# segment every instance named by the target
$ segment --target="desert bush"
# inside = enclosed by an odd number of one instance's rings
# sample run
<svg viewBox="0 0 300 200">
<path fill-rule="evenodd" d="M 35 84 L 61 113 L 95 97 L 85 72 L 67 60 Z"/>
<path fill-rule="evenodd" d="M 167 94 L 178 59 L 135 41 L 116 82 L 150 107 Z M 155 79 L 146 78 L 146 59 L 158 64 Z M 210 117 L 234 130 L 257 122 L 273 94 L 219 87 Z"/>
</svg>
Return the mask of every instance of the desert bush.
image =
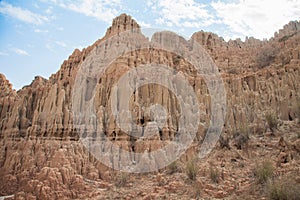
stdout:
<svg viewBox="0 0 300 200">
<path fill-rule="evenodd" d="M 269 183 L 267 188 L 268 194 L 270 200 L 299 200 L 300 198 L 300 184 L 293 180 L 292 177 L 285 177 L 282 179 L 278 179 Z"/>
<path fill-rule="evenodd" d="M 173 174 L 179 171 L 179 167 L 177 161 L 175 161 L 171 163 L 168 167 L 168 172 L 169 174 Z"/>
<path fill-rule="evenodd" d="M 248 143 L 249 139 L 249 138 L 248 134 L 243 133 L 239 132 L 236 132 L 234 135 L 234 147 L 235 145 L 237 149 L 241 150 L 243 146 L 244 146 Z"/>
<path fill-rule="evenodd" d="M 186 168 L 186 173 L 189 179 L 192 180 L 196 180 L 196 178 L 199 168 L 196 162 L 196 160 L 192 160 L 188 162 L 187 161 Z"/>
<path fill-rule="evenodd" d="M 247 145 L 250 138 L 249 137 L 249 129 L 244 126 L 242 126 L 239 131 L 238 131 L 233 134 L 234 146 L 236 146 L 236 148 L 241 150 L 243 146 L 246 146 Z"/>
<path fill-rule="evenodd" d="M 256 166 L 254 170 L 254 174 L 256 177 L 258 182 L 262 184 L 267 182 L 268 179 L 272 177 L 274 169 L 272 163 L 273 162 L 266 160 L 268 161 L 263 161 L 261 164 L 257 165 Z"/>
<path fill-rule="evenodd" d="M 278 49 L 270 45 L 264 45 L 266 46 L 262 47 L 260 51 L 256 54 L 255 59 L 256 64 L 258 68 L 263 68 L 269 66 L 275 59 L 279 51 Z"/>
<path fill-rule="evenodd" d="M 273 113 L 269 113 L 266 115 L 266 119 L 268 126 L 270 129 L 272 133 L 273 135 L 276 129 L 277 129 L 278 123 L 277 115 Z"/>
<path fill-rule="evenodd" d="M 229 142 L 229 138 L 228 137 L 224 138 L 221 134 L 219 139 L 220 147 L 221 149 L 226 148 L 230 150 Z"/>
<path fill-rule="evenodd" d="M 129 176 L 128 178 L 128 174 L 123 173 L 117 177 L 115 185 L 117 186 L 115 187 L 123 187 L 127 184 Z"/>
<path fill-rule="evenodd" d="M 210 178 L 213 183 L 218 183 L 219 181 L 220 175 L 219 171 L 216 167 L 212 168 L 214 167 L 210 167 L 210 173 L 209 171 Z"/>
</svg>

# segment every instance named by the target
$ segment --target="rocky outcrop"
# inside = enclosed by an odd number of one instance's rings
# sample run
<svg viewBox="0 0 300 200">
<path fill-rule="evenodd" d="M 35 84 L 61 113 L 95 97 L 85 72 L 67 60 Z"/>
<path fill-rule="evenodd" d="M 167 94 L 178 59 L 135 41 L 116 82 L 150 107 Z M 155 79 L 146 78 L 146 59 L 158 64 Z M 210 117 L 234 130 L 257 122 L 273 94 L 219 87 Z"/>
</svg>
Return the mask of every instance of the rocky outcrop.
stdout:
<svg viewBox="0 0 300 200">
<path fill-rule="evenodd" d="M 139 32 L 140 26 L 136 21 L 129 16 L 125 14 L 121 14 L 121 15 L 114 19 L 112 23 L 112 26 L 107 29 L 106 33 L 104 38 L 106 38 L 117 34 L 124 31 L 134 31 L 132 30 Z"/>
<path fill-rule="evenodd" d="M 200 32 L 195 33 L 192 37 L 200 43 L 204 47 L 214 60 L 224 78 L 228 100 L 227 105 L 228 110 L 227 115 L 227 125 L 250 123 L 256 120 L 262 121 L 266 112 L 276 112 L 282 120 L 291 120 L 295 118 L 294 108 L 299 100 L 299 94 L 296 88 L 299 88 L 299 59 L 300 51 L 299 44 L 300 35 L 298 31 L 300 22 L 291 22 L 282 29 L 278 35 L 268 41 L 262 41 L 252 38 L 247 38 L 245 42 L 238 40 L 225 42 L 223 39 L 212 33 Z M 231 127 L 235 130 L 239 127 Z"/>
<path fill-rule="evenodd" d="M 13 104 L 14 104 L 17 97 L 17 95 L 16 91 L 12 89 L 12 84 L 10 83 L 9 82 L 3 74 L 0 74 L 0 85 L 1 89 L 0 100 L 0 126 L 4 126 L 3 122 L 8 116 L 9 118 L 9 112 L 12 108 Z M 0 137 L 1 139 L 1 135 Z"/>
<path fill-rule="evenodd" d="M 282 40 L 287 39 L 287 38 L 292 36 L 299 32 L 300 30 L 300 22 L 298 21 L 292 21 L 290 22 L 286 25 L 282 28 L 284 29 L 280 29 L 278 33 L 277 32 L 274 34 L 275 38 L 278 38 Z"/>
<path fill-rule="evenodd" d="M 1 96 L 0 97 L 5 97 L 11 95 L 13 95 L 11 94 L 16 92 L 12 89 L 12 85 L 6 78 L 3 74 L 0 74 L 0 80 L 1 94 L 0 94 Z"/>
<path fill-rule="evenodd" d="M 60 70 L 47 80 L 41 77 L 36 77 L 31 84 L 16 92 L 4 76 L 0 75 L 1 92 L 0 97 L 0 136 L 1 140 L 0 155 L 0 194 L 5 195 L 17 193 L 18 198 L 59 199 L 63 197 L 72 198 L 80 198 L 84 192 L 90 191 L 92 181 L 104 188 L 109 187 L 100 181 L 111 179 L 111 171 L 96 160 L 83 146 L 78 140 L 79 134 L 74 125 L 74 114 L 72 110 L 72 93 L 79 67 L 86 59 L 90 58 L 99 46 L 105 39 L 127 30 L 140 34 L 139 26 L 130 16 L 123 14 L 114 20 L 111 27 L 107 29 L 106 36 L 81 51 L 77 49 L 62 64 Z M 213 33 L 197 32 L 191 37 L 202 45 L 217 65 L 223 79 L 227 95 L 227 114 L 223 132 L 229 136 L 246 125 L 251 129 L 251 133 L 255 133 L 262 129 L 266 129 L 265 114 L 270 113 L 276 113 L 281 120 L 293 120 L 297 117 L 294 109 L 299 100 L 300 76 L 300 45 L 299 22 L 291 22 L 273 38 L 267 41 L 260 41 L 253 38 L 247 38 L 245 42 L 238 40 L 231 40 L 227 42 Z M 209 92 L 203 78 L 195 76 L 193 66 L 176 54 L 158 49 L 143 49 L 133 51 L 118 58 L 111 64 L 96 84 L 97 89 L 95 102 L 99 119 L 105 122 L 105 112 L 111 117 L 110 104 L 112 87 L 125 72 L 140 65 L 152 63 L 167 65 L 184 74 L 193 87 L 204 114 L 200 120 L 205 123 L 198 129 L 197 138 L 201 142 L 209 122 L 211 113 Z M 135 122 L 141 127 L 151 121 L 151 115 L 141 107 L 148 107 L 154 103 L 162 105 L 173 118 L 167 121 L 166 125 L 154 138 L 147 140 L 139 140 L 133 139 L 119 128 L 113 118 L 108 119 L 109 123 L 101 126 L 101 134 L 105 134 L 110 139 L 127 151 L 143 152 L 147 150 L 155 150 L 161 147 L 164 143 L 173 139 L 178 129 L 178 103 L 175 97 L 168 89 L 154 85 L 148 85 L 142 87 L 132 95 L 131 107 Z"/>
</svg>

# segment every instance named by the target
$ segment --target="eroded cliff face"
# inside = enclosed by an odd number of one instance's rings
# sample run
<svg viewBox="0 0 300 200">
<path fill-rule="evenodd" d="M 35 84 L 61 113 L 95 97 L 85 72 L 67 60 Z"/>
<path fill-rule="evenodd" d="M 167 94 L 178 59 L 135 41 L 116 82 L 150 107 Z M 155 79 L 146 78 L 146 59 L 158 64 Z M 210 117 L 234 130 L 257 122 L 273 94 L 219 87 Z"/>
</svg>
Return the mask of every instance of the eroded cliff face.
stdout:
<svg viewBox="0 0 300 200">
<path fill-rule="evenodd" d="M 253 123 L 257 125 L 264 120 L 264 115 L 268 112 L 276 112 L 281 120 L 291 120 L 295 119 L 295 109 L 299 96 L 298 87 L 299 89 L 299 60 L 300 56 L 299 39 L 299 22 L 291 22 L 282 29 L 281 31 L 268 41 L 260 41 L 253 38 L 247 38 L 245 42 L 237 40 L 226 42 L 221 38 L 212 33 L 198 32 L 191 36 L 205 47 L 215 62 L 223 76 L 226 87 L 228 108 L 226 124 L 235 129 L 234 124 Z"/>
<path fill-rule="evenodd" d="M 125 31 L 132 30 L 139 32 L 139 25 L 129 16 L 124 14 L 115 19 L 104 37 L 82 51 L 76 49 L 68 59 L 64 61 L 59 71 L 47 80 L 41 77 L 36 77 L 31 84 L 16 92 L 2 74 L 0 78 L 1 93 L 0 98 L 0 148 L 1 152 L 0 163 L 0 194 L 6 195 L 18 192 L 18 197 L 43 199 L 64 198 L 75 198 L 86 197 L 86 193 L 93 188 L 88 180 L 107 180 L 112 179 L 113 172 L 96 160 L 78 140 L 80 135 L 74 126 L 72 104 L 72 94 L 75 80 L 80 66 L 95 48 L 107 38 Z M 294 120 L 296 116 L 295 108 L 299 103 L 300 73 L 300 45 L 299 22 L 292 22 L 267 42 L 249 38 L 244 42 L 237 40 L 226 42 L 215 34 L 201 31 L 196 33 L 192 36 L 207 51 L 218 67 L 226 89 L 227 110 L 223 133 L 229 137 L 236 131 L 247 125 L 253 134 L 267 129 L 265 117 L 266 113 L 276 113 L 281 120 Z M 194 68 L 187 61 L 171 52 L 155 49 L 133 50 L 130 54 L 121 56 L 112 63 L 98 81 L 95 104 L 99 119 L 108 123 L 101 127 L 101 132 L 125 150 L 135 152 L 141 152 L 158 149 L 166 142 L 172 140 L 178 129 L 179 107 L 177 100 L 168 89 L 155 85 L 142 86 L 132 97 L 130 104 L 132 113 L 137 124 L 143 126 L 152 119 L 142 107 L 147 107 L 156 103 L 162 105 L 169 113 L 171 117 L 164 128 L 152 138 L 140 141 L 131 137 L 119 129 L 114 118 L 105 121 L 105 113 L 111 117 L 110 102 L 110 95 L 112 87 L 125 72 L 140 65 L 152 63 L 163 64 L 182 72 L 195 91 L 203 114 L 200 119 L 202 123 L 197 134 L 197 140 L 202 141 L 209 123 L 211 114 L 211 99 L 205 82 L 202 77 L 196 76 Z M 107 188 L 100 181 L 95 183 L 98 187 Z"/>
<path fill-rule="evenodd" d="M 265 113 L 271 111 L 277 113 L 281 120 L 292 120 L 296 117 L 293 110 L 297 103 L 299 83 L 299 62 L 300 56 L 298 27 L 296 22 L 292 22 L 269 41 L 261 41 L 251 38 L 243 42 L 239 40 L 226 42 L 221 38 L 212 33 L 200 32 L 195 33 L 192 38 L 202 45 L 211 56 L 219 69 L 225 85 L 227 96 L 227 112 L 226 127 L 231 131 L 239 128 L 235 124 L 256 123 L 263 121 Z M 78 68 L 88 55 L 90 51 L 107 38 L 125 30 L 137 30 L 140 26 L 128 16 L 123 15 L 115 19 L 112 26 L 108 29 L 105 37 L 81 52 L 77 48 L 73 53 L 62 65 L 59 71 L 46 80 L 41 77 L 36 77 L 33 82 L 16 93 L 7 82 L 5 78 L 1 78 L 3 90 L 1 94 L 2 98 L 1 131 L 1 137 L 22 137 L 35 136 L 64 138 L 69 137 L 77 138 L 73 125 L 71 107 L 72 89 Z M 205 83 L 201 77 L 195 77 L 192 67 L 183 59 L 173 53 L 149 49 L 151 50 L 135 50 L 129 55 L 125 55 L 113 62 L 101 79 L 99 94 L 98 106 L 108 107 L 110 99 L 109 92 L 111 88 L 126 71 L 140 65 L 149 63 L 164 64 L 183 72 L 189 80 L 197 94 L 198 100 L 206 107 L 206 115 L 205 119 L 209 118 L 210 112 L 209 95 Z M 167 97 L 163 99 L 157 99 L 155 103 L 161 104 L 167 108 L 171 114 L 176 113 L 176 106 L 170 107 L 172 101 L 168 91 L 150 86 L 143 89 L 142 96 Z M 114 125 L 110 125 L 108 134 L 118 128 Z M 145 116 L 140 114 L 140 118 Z"/>
</svg>

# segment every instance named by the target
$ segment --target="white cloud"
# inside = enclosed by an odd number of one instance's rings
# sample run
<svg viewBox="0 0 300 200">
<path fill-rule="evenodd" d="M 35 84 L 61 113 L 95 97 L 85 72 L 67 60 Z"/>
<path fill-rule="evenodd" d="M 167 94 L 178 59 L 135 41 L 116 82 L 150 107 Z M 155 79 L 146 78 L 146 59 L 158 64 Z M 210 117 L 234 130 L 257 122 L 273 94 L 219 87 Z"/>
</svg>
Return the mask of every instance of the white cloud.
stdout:
<svg viewBox="0 0 300 200">
<path fill-rule="evenodd" d="M 55 41 L 56 44 L 62 47 L 67 47 L 66 43 L 65 43 L 61 41 Z"/>
<path fill-rule="evenodd" d="M 52 12 L 53 8 L 54 7 L 50 7 L 48 8 L 47 8 L 45 12 L 48 14 L 52 14 L 53 10 Z"/>
<path fill-rule="evenodd" d="M 30 56 L 29 53 L 24 50 L 16 48 L 12 50 L 14 51 L 14 52 L 20 55 L 26 56 Z"/>
<path fill-rule="evenodd" d="M 203 27 L 208 26 L 216 22 L 213 15 L 210 14 L 207 8 L 207 5 L 198 3 L 193 0 L 148 0 L 147 5 L 149 6 L 159 14 L 159 18 L 154 21 L 158 24 L 163 25 L 181 27 L 190 27 L 199 28 Z"/>
<path fill-rule="evenodd" d="M 50 31 L 46 30 L 36 29 L 33 31 L 36 33 L 48 33 Z"/>
<path fill-rule="evenodd" d="M 300 4 L 299 0 L 225 0 L 227 1 L 216 0 L 209 3 L 201 3 L 201 1 L 191 0 L 146 0 L 146 4 L 157 16 L 154 20 L 155 24 L 170 27 L 181 28 L 204 29 L 210 25 L 214 25 L 216 30 L 221 30 L 216 27 L 225 25 L 229 30 L 225 32 L 227 33 L 221 32 L 221 36 L 227 38 L 233 38 L 238 37 L 243 38 L 247 36 L 253 36 L 260 39 L 268 38 L 272 37 L 274 33 L 280 29 L 291 20 L 300 20 Z"/>
<path fill-rule="evenodd" d="M 62 31 L 65 29 L 62 27 L 58 27 L 57 30 Z"/>
<path fill-rule="evenodd" d="M 231 30 L 232 34 L 238 35 L 241 37 L 249 36 L 253 36 L 260 39 L 272 37 L 275 31 L 279 30 L 281 28 L 291 20 L 299 20 L 300 16 L 300 4 L 298 0 L 239 0 L 234 2 L 228 3 L 222 2 L 220 1 L 211 3 L 211 5 L 215 10 L 217 16 L 221 19 L 224 24 L 228 25 Z"/>
<path fill-rule="evenodd" d="M 138 23 L 140 24 L 142 28 L 150 28 L 151 26 L 152 25 L 143 21 L 139 21 Z"/>
<path fill-rule="evenodd" d="M 63 8 L 67 9 L 83 14 L 87 16 L 93 17 L 99 20 L 104 21 L 108 23 L 111 23 L 112 19 L 118 15 L 118 11 L 117 8 L 119 8 L 121 4 L 120 0 L 101 0 L 103 1 L 95 0 L 50 0 L 50 2 Z"/>
<path fill-rule="evenodd" d="M 49 21 L 49 19 L 47 17 L 37 14 L 25 9 L 19 8 L 21 7 L 16 7 L 8 3 L 1 1 L 0 4 L 0 13 L 1 13 L 25 22 L 28 23 L 39 25 L 44 23 L 45 22 Z"/>
</svg>

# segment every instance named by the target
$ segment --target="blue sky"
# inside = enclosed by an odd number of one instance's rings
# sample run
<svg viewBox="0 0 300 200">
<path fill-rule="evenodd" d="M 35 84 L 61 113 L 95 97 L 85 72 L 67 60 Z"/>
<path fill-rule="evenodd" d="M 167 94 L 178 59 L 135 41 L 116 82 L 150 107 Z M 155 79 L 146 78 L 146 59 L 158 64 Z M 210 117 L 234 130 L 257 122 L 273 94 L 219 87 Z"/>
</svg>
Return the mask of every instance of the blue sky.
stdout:
<svg viewBox="0 0 300 200">
<path fill-rule="evenodd" d="M 130 0 L 28 0 L 0 0 L 0 72 L 6 76 L 17 90 L 30 83 L 37 74 L 47 78 L 57 71 L 64 60 L 77 48 L 81 49 L 90 45 L 105 34 L 106 30 L 110 25 L 113 18 L 123 13 L 131 15 L 143 27 L 161 28 L 175 31 L 189 37 L 194 32 L 202 30 L 214 32 L 226 39 L 244 38 L 249 35 L 260 39 L 273 37 L 274 32 L 290 21 L 300 19 L 300 2 L 296 0 L 226 0 L 222 1 L 216 0 Z"/>
</svg>

